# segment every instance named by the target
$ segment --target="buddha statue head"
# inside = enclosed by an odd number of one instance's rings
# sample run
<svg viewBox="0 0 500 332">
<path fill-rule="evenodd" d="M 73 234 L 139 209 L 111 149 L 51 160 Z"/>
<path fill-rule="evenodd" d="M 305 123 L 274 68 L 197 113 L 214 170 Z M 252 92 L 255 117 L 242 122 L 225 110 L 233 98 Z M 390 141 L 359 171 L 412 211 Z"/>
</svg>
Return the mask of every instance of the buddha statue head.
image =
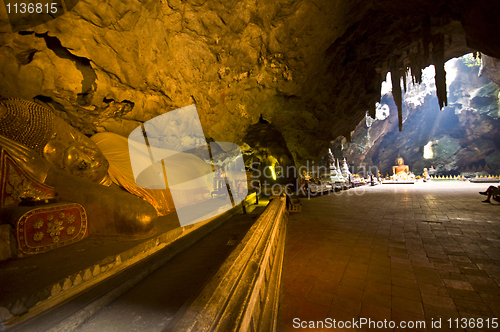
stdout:
<svg viewBox="0 0 500 332">
<path fill-rule="evenodd" d="M 38 104 L 23 99 L 2 99 L 0 103 L 0 135 L 24 145 L 32 149 L 42 156 L 50 163 L 56 167 L 77 176 L 99 183 L 106 183 L 108 179 L 107 171 L 109 166 L 108 162 L 95 143 L 76 129 L 57 116 L 50 110 Z"/>
<path fill-rule="evenodd" d="M 404 159 L 402 157 L 398 157 L 395 161 L 396 165 L 400 166 L 404 165 Z"/>
</svg>

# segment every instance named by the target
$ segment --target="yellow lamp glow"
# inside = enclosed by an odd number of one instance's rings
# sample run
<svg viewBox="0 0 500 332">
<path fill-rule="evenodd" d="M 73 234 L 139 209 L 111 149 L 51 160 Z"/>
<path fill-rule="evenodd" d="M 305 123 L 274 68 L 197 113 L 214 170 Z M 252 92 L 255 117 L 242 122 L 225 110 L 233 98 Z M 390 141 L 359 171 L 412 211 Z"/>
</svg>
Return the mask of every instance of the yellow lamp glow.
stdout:
<svg viewBox="0 0 500 332">
<path fill-rule="evenodd" d="M 273 164 L 270 168 L 272 173 L 273 180 L 276 180 L 276 176 L 274 166 Z"/>
</svg>

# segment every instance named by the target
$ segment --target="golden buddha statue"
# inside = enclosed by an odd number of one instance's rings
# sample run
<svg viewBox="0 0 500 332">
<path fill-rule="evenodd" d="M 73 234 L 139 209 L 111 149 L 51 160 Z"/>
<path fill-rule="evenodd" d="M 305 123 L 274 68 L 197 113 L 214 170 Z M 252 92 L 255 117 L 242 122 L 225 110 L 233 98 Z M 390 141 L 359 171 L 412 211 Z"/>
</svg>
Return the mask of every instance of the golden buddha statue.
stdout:
<svg viewBox="0 0 500 332">
<path fill-rule="evenodd" d="M 5 99 L 0 101 L 0 135 L 24 145 L 32 149 L 56 167 L 77 176 L 99 183 L 107 185 L 112 184 L 107 174 L 109 165 L 106 159 L 97 146 L 93 141 L 55 115 L 52 111 L 35 103 L 20 99 Z"/>
<path fill-rule="evenodd" d="M 152 233 L 155 229 L 156 210 L 149 203 L 118 188 L 107 187 L 111 182 L 108 175 L 108 162 L 94 142 L 58 117 L 50 110 L 35 103 L 20 99 L 2 99 L 0 103 L 0 146 L 7 150 L 17 163 L 35 179 L 41 183 L 53 187 L 57 193 L 57 198 L 82 204 L 87 211 L 89 223 L 89 233 L 99 235 L 111 235 L 144 236 Z"/>
<path fill-rule="evenodd" d="M 148 169 L 141 173 L 141 180 L 151 185 L 146 189 L 136 184 L 131 164 L 130 151 L 141 151 L 136 142 L 130 141 L 125 137 L 112 133 L 106 132 L 95 134 L 91 138 L 107 158 L 110 165 L 108 173 L 112 181 L 129 192 L 149 202 L 157 211 L 159 215 L 165 215 L 185 206 L 206 200 L 205 195 L 209 195 L 212 190 L 212 182 L 208 182 L 203 176 L 212 172 L 212 167 L 197 156 L 191 153 L 176 153 L 170 151 L 171 156 L 163 160 L 163 164 L 171 170 L 173 176 L 169 179 L 169 183 L 165 183 L 165 188 L 161 189 L 157 188 L 158 173 L 163 180 L 163 172 L 162 163 L 152 164 Z M 189 188 L 177 189 L 170 188 L 169 184 L 182 183 L 188 180 L 190 184 Z M 150 156 L 135 152 L 134 159 L 145 158 L 144 163 L 150 161 Z M 167 150 L 154 147 L 149 148 L 156 153 L 162 153 Z M 176 167 L 176 165 L 189 165 L 189 171 L 182 167 Z M 176 201 L 175 205 L 171 194 L 175 193 Z"/>
<path fill-rule="evenodd" d="M 407 165 L 404 165 L 404 161 L 402 157 L 398 157 L 395 161 L 397 165 L 398 166 L 393 166 L 393 175 L 397 177 L 401 177 L 409 174 L 410 173 L 409 168 Z"/>
</svg>

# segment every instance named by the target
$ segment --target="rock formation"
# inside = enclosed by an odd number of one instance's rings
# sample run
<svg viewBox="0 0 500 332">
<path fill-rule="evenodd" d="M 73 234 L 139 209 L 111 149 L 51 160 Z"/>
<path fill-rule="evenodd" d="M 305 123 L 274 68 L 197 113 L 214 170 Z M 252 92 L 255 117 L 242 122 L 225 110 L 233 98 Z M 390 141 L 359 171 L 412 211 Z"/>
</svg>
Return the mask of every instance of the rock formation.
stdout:
<svg viewBox="0 0 500 332">
<path fill-rule="evenodd" d="M 0 12 L 0 97 L 19 97 L 44 103 L 86 135 L 107 130 L 126 136 L 139 124 L 167 111 L 196 102 L 206 136 L 216 141 L 225 141 L 254 146 L 256 142 L 245 141 L 248 128 L 257 123 L 261 113 L 283 137 L 296 165 L 321 157 L 331 140 L 341 135 L 348 137 L 368 110 L 374 115 L 376 101 L 380 101 L 380 83 L 391 70 L 396 81 L 410 69 L 414 81 L 420 82 L 420 70 L 431 63 L 436 64 L 439 105 L 447 104 L 443 64 L 448 59 L 475 50 L 499 58 L 500 54 L 498 15 L 500 11 L 500 3 L 494 1 L 434 0 L 399 1 L 321 0 L 234 1 L 178 0 L 111 0 L 107 1 L 89 0 L 73 1 L 65 0 L 67 13 L 40 25 L 12 30 L 3 6 Z M 401 100 L 396 89 L 394 95 L 398 106 Z M 399 107 L 401 123 L 404 111 Z"/>
<path fill-rule="evenodd" d="M 405 128 L 403 132 L 397 130 L 397 108 L 389 93 L 384 95 L 378 108 L 376 120 L 368 117 L 360 123 L 352 135 L 352 143 L 342 143 L 342 138 L 338 138 L 335 143 L 342 146 L 348 159 L 355 164 L 376 165 L 384 174 L 388 173 L 397 156 L 401 155 L 416 174 L 421 174 L 424 168 L 434 166 L 439 174 L 456 175 L 471 169 L 483 171 L 487 164 L 493 173 L 500 173 L 500 137 L 499 124 L 500 110 L 498 85 L 484 75 L 488 74 L 494 80 L 498 80 L 496 68 L 491 58 L 484 56 L 479 77 L 479 64 L 470 56 L 454 59 L 447 64 L 448 96 L 448 105 L 440 112 L 431 67 L 424 71 L 421 85 L 411 86 L 403 96 L 402 114 Z"/>
</svg>

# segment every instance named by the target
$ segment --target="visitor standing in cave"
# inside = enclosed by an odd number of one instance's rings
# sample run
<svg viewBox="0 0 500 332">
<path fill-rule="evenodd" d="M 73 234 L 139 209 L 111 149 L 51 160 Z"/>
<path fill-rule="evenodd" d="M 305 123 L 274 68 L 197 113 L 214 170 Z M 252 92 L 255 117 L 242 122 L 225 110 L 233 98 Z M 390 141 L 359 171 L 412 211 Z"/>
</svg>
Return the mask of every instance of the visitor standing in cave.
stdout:
<svg viewBox="0 0 500 332">
<path fill-rule="evenodd" d="M 374 177 L 374 176 L 370 171 L 368 174 L 368 178 L 370 182 L 371 187 L 372 186 L 375 186 Z"/>
<path fill-rule="evenodd" d="M 487 195 L 487 199 L 481 202 L 487 203 L 491 203 L 490 199 L 493 195 L 493 199 L 497 200 L 495 201 L 500 201 L 500 189 L 499 187 L 491 186 L 484 192 L 478 192 L 482 195 Z"/>
</svg>

